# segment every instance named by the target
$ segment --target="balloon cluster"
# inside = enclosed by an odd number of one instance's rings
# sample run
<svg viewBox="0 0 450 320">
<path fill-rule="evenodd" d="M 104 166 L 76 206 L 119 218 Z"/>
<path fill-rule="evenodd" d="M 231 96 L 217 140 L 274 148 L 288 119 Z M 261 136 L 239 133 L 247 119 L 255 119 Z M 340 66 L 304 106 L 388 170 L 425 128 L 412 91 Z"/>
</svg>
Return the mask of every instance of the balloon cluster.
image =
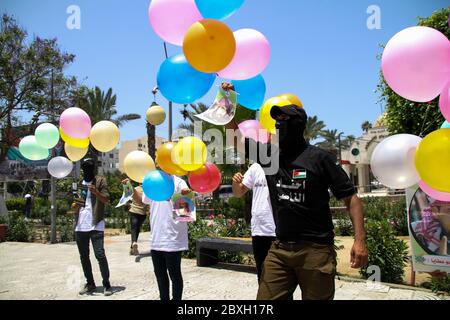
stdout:
<svg viewBox="0 0 450 320">
<path fill-rule="evenodd" d="M 173 175 L 182 176 L 187 175 L 192 189 L 203 194 L 212 192 L 217 189 L 221 181 L 221 175 L 219 170 L 215 164 L 206 162 L 207 155 L 205 143 L 197 138 L 192 136 L 183 138 L 178 142 L 168 142 L 158 147 L 156 154 L 156 162 L 159 166 L 159 170 L 155 169 L 155 164 L 152 158 L 147 153 L 140 151 L 134 151 L 128 154 L 124 161 L 124 170 L 128 177 L 135 181 L 142 183 L 144 193 L 149 198 L 155 201 L 164 201 L 169 199 L 173 195 L 174 189 Z"/>
<path fill-rule="evenodd" d="M 447 120 L 440 129 L 429 134 L 423 139 L 416 136 L 404 134 L 391 136 L 380 143 L 374 151 L 371 160 L 372 171 L 379 181 L 389 187 L 396 188 L 406 188 L 417 184 L 428 195 L 438 200 L 450 201 L 450 145 L 450 82 L 450 43 L 448 38 L 440 32 L 432 28 L 419 26 L 408 28 L 396 34 L 387 44 L 382 57 L 382 72 L 387 83 L 394 92 L 406 99 L 417 102 L 428 102 L 440 95 L 439 103 L 441 112 Z"/>
<path fill-rule="evenodd" d="M 67 158 L 63 157 L 56 157 L 50 160 L 48 164 L 48 171 L 54 177 L 59 178 L 63 178 L 70 174 L 74 165 L 72 163 L 80 160 L 87 154 L 90 143 L 97 150 L 101 152 L 107 152 L 113 150 L 120 140 L 120 133 L 118 128 L 112 121 L 101 121 L 92 126 L 90 116 L 83 110 L 76 107 L 72 107 L 63 111 L 60 116 L 59 125 L 59 129 L 54 125 L 50 123 L 45 123 L 38 126 L 35 131 L 35 135 L 24 137 L 19 144 L 19 150 L 25 158 L 34 161 L 47 159 L 50 155 L 49 150 L 55 147 L 58 143 L 60 138 L 64 141 L 64 148 Z"/>
<path fill-rule="evenodd" d="M 163 96 L 169 100 L 181 104 L 189 104 L 202 97 L 210 90 L 217 76 L 233 81 L 239 96 L 239 104 L 253 110 L 258 110 L 263 103 L 266 90 L 265 82 L 261 74 L 268 64 L 270 59 L 270 44 L 264 35 L 255 29 L 241 29 L 234 32 L 222 21 L 236 12 L 242 5 L 245 0 L 152 0 L 148 11 L 150 23 L 156 33 L 166 42 L 182 47 L 183 52 L 167 59 L 161 64 L 157 76 L 157 82 Z"/>
</svg>

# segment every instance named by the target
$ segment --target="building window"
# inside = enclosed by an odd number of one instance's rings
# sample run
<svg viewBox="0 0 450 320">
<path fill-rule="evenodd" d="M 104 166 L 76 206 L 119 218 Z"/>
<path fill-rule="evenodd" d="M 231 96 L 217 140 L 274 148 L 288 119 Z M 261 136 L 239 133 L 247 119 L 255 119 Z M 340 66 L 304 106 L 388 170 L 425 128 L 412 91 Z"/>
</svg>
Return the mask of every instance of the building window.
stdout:
<svg viewBox="0 0 450 320">
<path fill-rule="evenodd" d="M 139 148 L 142 148 L 143 146 L 140 142 L 138 145 Z"/>
<path fill-rule="evenodd" d="M 115 155 L 111 154 L 108 156 L 112 159 L 115 157 L 113 156 Z"/>
</svg>

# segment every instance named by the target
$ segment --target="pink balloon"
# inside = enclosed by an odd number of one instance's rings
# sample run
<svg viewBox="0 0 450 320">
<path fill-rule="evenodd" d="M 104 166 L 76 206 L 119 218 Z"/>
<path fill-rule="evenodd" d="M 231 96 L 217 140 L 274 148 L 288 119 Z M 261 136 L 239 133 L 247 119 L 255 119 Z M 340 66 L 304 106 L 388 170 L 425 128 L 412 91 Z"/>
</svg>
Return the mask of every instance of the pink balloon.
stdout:
<svg viewBox="0 0 450 320">
<path fill-rule="evenodd" d="M 424 181 L 420 181 L 419 184 L 420 189 L 424 192 L 429 196 L 436 200 L 450 202 L 450 193 L 441 192 L 431 188 L 431 187 L 427 185 Z"/>
<path fill-rule="evenodd" d="M 409 100 L 419 102 L 428 102 L 436 98 L 441 92 L 446 83 L 450 78 L 450 43 L 446 36 L 433 28 L 419 26 L 405 29 L 394 36 L 388 43 L 384 51 L 382 59 L 382 69 L 384 77 L 391 88 L 399 95 Z"/>
<path fill-rule="evenodd" d="M 203 167 L 196 171 L 190 173 L 188 179 L 190 185 L 193 190 L 202 194 L 210 193 L 218 188 L 221 182 L 221 174 L 219 170 L 215 164 L 210 163 L 206 163 Z"/>
<path fill-rule="evenodd" d="M 150 22 L 156 34 L 165 41 L 175 45 L 182 46 L 185 34 L 191 25 L 198 21 L 203 19 L 203 18 L 196 5 L 194 0 L 152 0 L 149 7 L 148 12 Z"/>
<path fill-rule="evenodd" d="M 241 29 L 234 32 L 236 43 L 236 52 L 232 61 L 227 67 L 218 73 L 220 77 L 233 80 L 244 80 L 252 78 L 261 73 L 268 65 L 270 58 L 270 44 L 263 34 L 253 29 Z"/>
<path fill-rule="evenodd" d="M 268 143 L 270 135 L 268 131 L 262 127 L 261 123 L 259 121 L 255 120 L 249 120 L 242 122 L 237 126 L 244 137 L 253 139 L 255 141 L 263 143 Z"/>
<path fill-rule="evenodd" d="M 72 107 L 67 109 L 61 114 L 60 119 L 60 126 L 63 132 L 67 135 L 73 138 L 82 139 L 88 138 L 90 134 L 91 126 L 91 121 L 89 115 L 83 110 L 76 107 Z"/>
<path fill-rule="evenodd" d="M 449 81 L 445 86 L 440 96 L 440 98 L 439 103 L 441 112 L 446 119 L 446 120 L 450 122 L 450 79 Z"/>
</svg>

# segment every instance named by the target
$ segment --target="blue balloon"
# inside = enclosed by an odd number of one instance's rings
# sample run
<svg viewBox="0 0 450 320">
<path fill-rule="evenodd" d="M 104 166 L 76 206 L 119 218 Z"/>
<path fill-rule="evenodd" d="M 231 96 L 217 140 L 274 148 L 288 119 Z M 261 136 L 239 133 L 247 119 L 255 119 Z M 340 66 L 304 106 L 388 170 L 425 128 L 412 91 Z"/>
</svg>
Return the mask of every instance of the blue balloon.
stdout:
<svg viewBox="0 0 450 320">
<path fill-rule="evenodd" d="M 153 170 L 147 174 L 144 178 L 142 185 L 143 190 L 145 195 L 150 199 L 154 201 L 164 201 L 169 200 L 172 196 L 174 192 L 174 177 L 162 171 L 158 170 Z"/>
<path fill-rule="evenodd" d="M 194 0 L 200 12 L 204 18 L 210 18 L 220 20 L 224 20 L 232 15 L 241 7 L 245 0 Z"/>
<path fill-rule="evenodd" d="M 249 109 L 254 110 L 259 110 L 265 100 L 266 86 L 264 79 L 261 75 L 256 76 L 247 80 L 235 80 L 231 82 L 235 86 L 235 90 L 238 94 L 238 103 L 243 106 Z"/>
<path fill-rule="evenodd" d="M 450 122 L 446 121 L 442 124 L 441 129 L 450 129 Z"/>
<path fill-rule="evenodd" d="M 214 83 L 217 74 L 209 74 L 198 71 L 191 66 L 189 64 L 183 54 L 179 54 L 166 59 L 161 65 L 157 75 L 157 83 L 162 95 L 170 101 L 180 104 L 189 104 L 204 96 L 210 89 Z"/>
</svg>

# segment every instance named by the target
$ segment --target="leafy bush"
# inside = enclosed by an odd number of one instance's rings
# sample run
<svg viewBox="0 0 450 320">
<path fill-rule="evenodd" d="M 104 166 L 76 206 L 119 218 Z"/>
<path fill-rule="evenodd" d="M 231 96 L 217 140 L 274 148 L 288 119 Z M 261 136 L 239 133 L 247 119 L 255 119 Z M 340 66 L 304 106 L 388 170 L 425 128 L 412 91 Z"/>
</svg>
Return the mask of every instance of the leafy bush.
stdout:
<svg viewBox="0 0 450 320">
<path fill-rule="evenodd" d="M 448 294 L 450 294 L 450 275 L 448 275 L 444 277 L 432 277 L 430 282 L 425 282 L 422 286 L 431 290 L 436 293 L 444 292 Z"/>
<path fill-rule="evenodd" d="M 57 232 L 59 233 L 61 242 L 70 242 L 75 240 L 74 233 L 74 218 L 71 216 L 65 215 L 67 216 L 63 216 L 57 217 Z"/>
<path fill-rule="evenodd" d="M 348 214 L 339 214 L 334 217 L 334 225 L 335 229 L 334 231 L 337 237 L 338 236 L 353 236 L 354 232 L 353 230 L 353 226 Z"/>
<path fill-rule="evenodd" d="M 11 198 L 4 201 L 6 202 L 6 206 L 9 212 L 10 211 L 18 211 L 23 213 L 25 210 L 25 199 L 23 198 Z"/>
<path fill-rule="evenodd" d="M 6 241 L 29 242 L 34 241 L 35 235 L 31 223 L 24 218 L 22 213 L 17 211 L 11 211 L 5 220 L 7 227 Z"/>
<path fill-rule="evenodd" d="M 384 221 L 388 222 L 392 225 L 397 236 L 408 236 L 408 226 L 406 208 L 406 201 L 403 197 L 401 200 L 393 200 L 387 197 L 366 197 L 361 199 L 363 203 L 365 221 Z M 336 235 L 352 235 L 352 229 L 350 233 L 351 221 L 348 214 L 340 214 L 334 216 L 335 221 Z M 330 207 L 340 207 L 344 206 L 343 202 L 332 198 L 330 202 Z"/>
<path fill-rule="evenodd" d="M 379 267 L 381 272 L 381 281 L 391 283 L 402 283 L 404 274 L 404 270 L 406 263 L 408 260 L 408 247 L 405 241 L 396 238 L 395 231 L 392 225 L 385 221 L 370 221 L 366 224 L 367 238 L 367 246 L 369 258 L 369 266 L 373 265 Z M 362 268 L 360 274 L 367 279 L 371 274 L 367 272 L 367 268 Z"/>
</svg>

